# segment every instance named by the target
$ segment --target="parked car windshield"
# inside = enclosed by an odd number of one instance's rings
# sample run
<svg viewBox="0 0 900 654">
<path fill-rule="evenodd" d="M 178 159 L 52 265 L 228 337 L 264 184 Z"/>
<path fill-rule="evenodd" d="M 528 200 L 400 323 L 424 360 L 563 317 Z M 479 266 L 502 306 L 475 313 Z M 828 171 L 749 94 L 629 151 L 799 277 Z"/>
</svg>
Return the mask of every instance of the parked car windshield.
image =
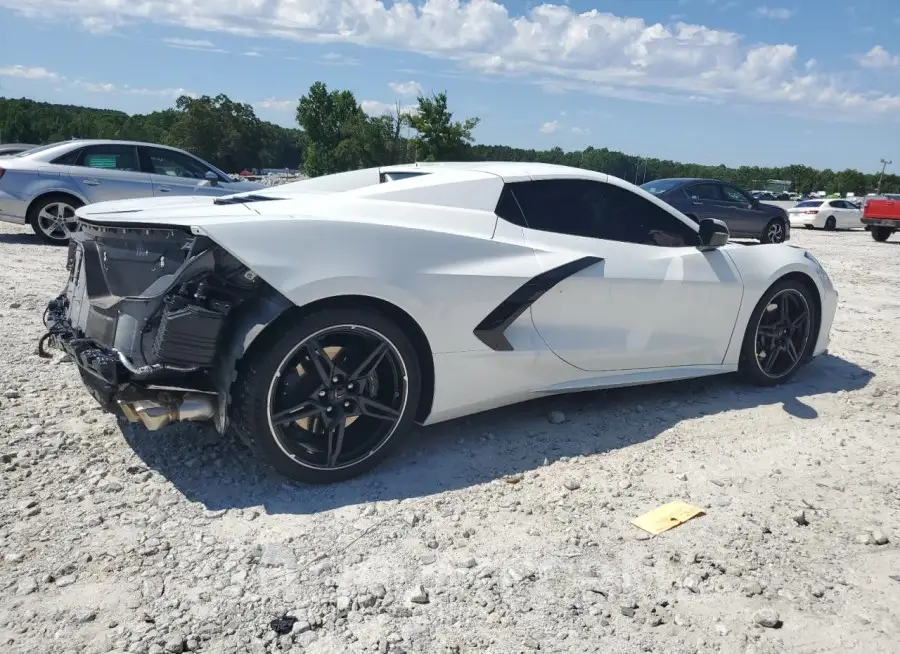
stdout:
<svg viewBox="0 0 900 654">
<path fill-rule="evenodd" d="M 807 201 L 803 201 L 798 203 L 795 207 L 817 207 L 822 205 L 823 201 L 821 200 L 811 200 Z"/>
<path fill-rule="evenodd" d="M 682 182 L 674 180 L 658 180 L 645 183 L 639 187 L 654 195 L 659 195 L 664 193 L 671 189 L 681 185 Z"/>
</svg>

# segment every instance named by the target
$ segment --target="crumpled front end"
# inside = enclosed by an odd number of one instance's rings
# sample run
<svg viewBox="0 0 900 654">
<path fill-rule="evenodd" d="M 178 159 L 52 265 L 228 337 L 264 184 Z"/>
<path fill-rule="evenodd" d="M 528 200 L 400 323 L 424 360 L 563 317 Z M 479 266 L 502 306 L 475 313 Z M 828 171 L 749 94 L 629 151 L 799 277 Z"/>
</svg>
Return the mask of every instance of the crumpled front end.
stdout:
<svg viewBox="0 0 900 654">
<path fill-rule="evenodd" d="M 47 346 L 64 351 L 75 363 L 87 388 L 104 409 L 155 430 L 175 420 L 218 420 L 223 409 L 221 384 L 216 385 L 216 364 L 221 344 L 227 337 L 233 313 L 259 290 L 263 281 L 205 236 L 195 234 L 187 227 L 159 225 L 105 224 L 82 221 L 82 229 L 70 243 L 67 264 L 69 276 L 64 292 L 49 303 L 43 318 L 47 331 L 38 346 L 40 356 L 49 356 Z"/>
</svg>

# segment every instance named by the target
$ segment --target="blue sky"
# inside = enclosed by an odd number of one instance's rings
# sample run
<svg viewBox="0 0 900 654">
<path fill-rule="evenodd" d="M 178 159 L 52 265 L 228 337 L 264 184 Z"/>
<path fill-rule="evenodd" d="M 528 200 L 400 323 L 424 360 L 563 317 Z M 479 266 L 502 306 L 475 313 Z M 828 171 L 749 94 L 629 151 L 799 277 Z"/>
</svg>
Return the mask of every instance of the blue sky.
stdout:
<svg viewBox="0 0 900 654">
<path fill-rule="evenodd" d="M 475 134 L 478 142 L 540 148 L 606 147 L 640 155 L 711 164 L 784 165 L 797 162 L 820 167 L 878 170 L 881 157 L 900 161 L 900 4 L 898 0 L 691 0 L 573 0 L 553 5 L 519 0 L 418 0 L 414 2 L 371 0 L 147 0 L 126 3 L 107 0 L 43 0 L 39 3 L 0 0 L 0 95 L 143 112 L 169 107 L 179 93 L 224 94 L 254 105 L 260 118 L 293 126 L 296 101 L 315 80 L 353 91 L 366 110 L 375 114 L 397 103 L 412 104 L 417 91 L 448 91 L 451 108 L 460 117 L 476 115 L 483 119 Z"/>
</svg>

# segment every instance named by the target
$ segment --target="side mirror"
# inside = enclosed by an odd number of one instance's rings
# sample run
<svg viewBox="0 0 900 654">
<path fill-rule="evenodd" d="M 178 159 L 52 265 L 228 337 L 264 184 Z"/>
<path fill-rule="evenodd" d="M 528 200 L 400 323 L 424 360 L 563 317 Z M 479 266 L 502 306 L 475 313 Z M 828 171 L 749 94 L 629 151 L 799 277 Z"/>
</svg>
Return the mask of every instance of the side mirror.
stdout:
<svg viewBox="0 0 900 654">
<path fill-rule="evenodd" d="M 204 176 L 206 181 L 208 181 L 210 186 L 217 186 L 219 181 L 218 177 L 215 173 L 211 171 L 207 171 Z"/>
<path fill-rule="evenodd" d="M 727 225 L 723 221 L 716 219 L 705 219 L 699 222 L 699 235 L 702 248 L 717 248 L 723 246 L 728 242 L 730 235 Z"/>
</svg>

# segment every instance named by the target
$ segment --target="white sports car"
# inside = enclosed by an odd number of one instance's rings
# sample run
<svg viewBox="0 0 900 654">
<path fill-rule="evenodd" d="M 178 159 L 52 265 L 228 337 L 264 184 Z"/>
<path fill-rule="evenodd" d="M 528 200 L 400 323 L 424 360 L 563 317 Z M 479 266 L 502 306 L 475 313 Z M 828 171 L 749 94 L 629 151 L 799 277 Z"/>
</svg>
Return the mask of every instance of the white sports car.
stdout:
<svg viewBox="0 0 900 654">
<path fill-rule="evenodd" d="M 827 347 L 838 296 L 813 254 L 789 245 L 728 244 L 728 227 L 715 219 L 696 223 L 637 186 L 604 174 L 553 165 L 496 162 L 420 164 L 369 169 L 321 177 L 225 198 L 191 197 L 97 203 L 77 210 L 82 227 L 70 246 L 68 287 L 47 308 L 40 354 L 48 342 L 72 356 L 88 389 L 105 409 L 154 430 L 176 420 L 210 420 L 222 434 L 231 429 L 280 473 L 305 482 L 331 482 L 352 477 L 375 466 L 419 424 L 427 425 L 544 395 L 738 372 L 760 385 L 783 382 Z"/>
</svg>

